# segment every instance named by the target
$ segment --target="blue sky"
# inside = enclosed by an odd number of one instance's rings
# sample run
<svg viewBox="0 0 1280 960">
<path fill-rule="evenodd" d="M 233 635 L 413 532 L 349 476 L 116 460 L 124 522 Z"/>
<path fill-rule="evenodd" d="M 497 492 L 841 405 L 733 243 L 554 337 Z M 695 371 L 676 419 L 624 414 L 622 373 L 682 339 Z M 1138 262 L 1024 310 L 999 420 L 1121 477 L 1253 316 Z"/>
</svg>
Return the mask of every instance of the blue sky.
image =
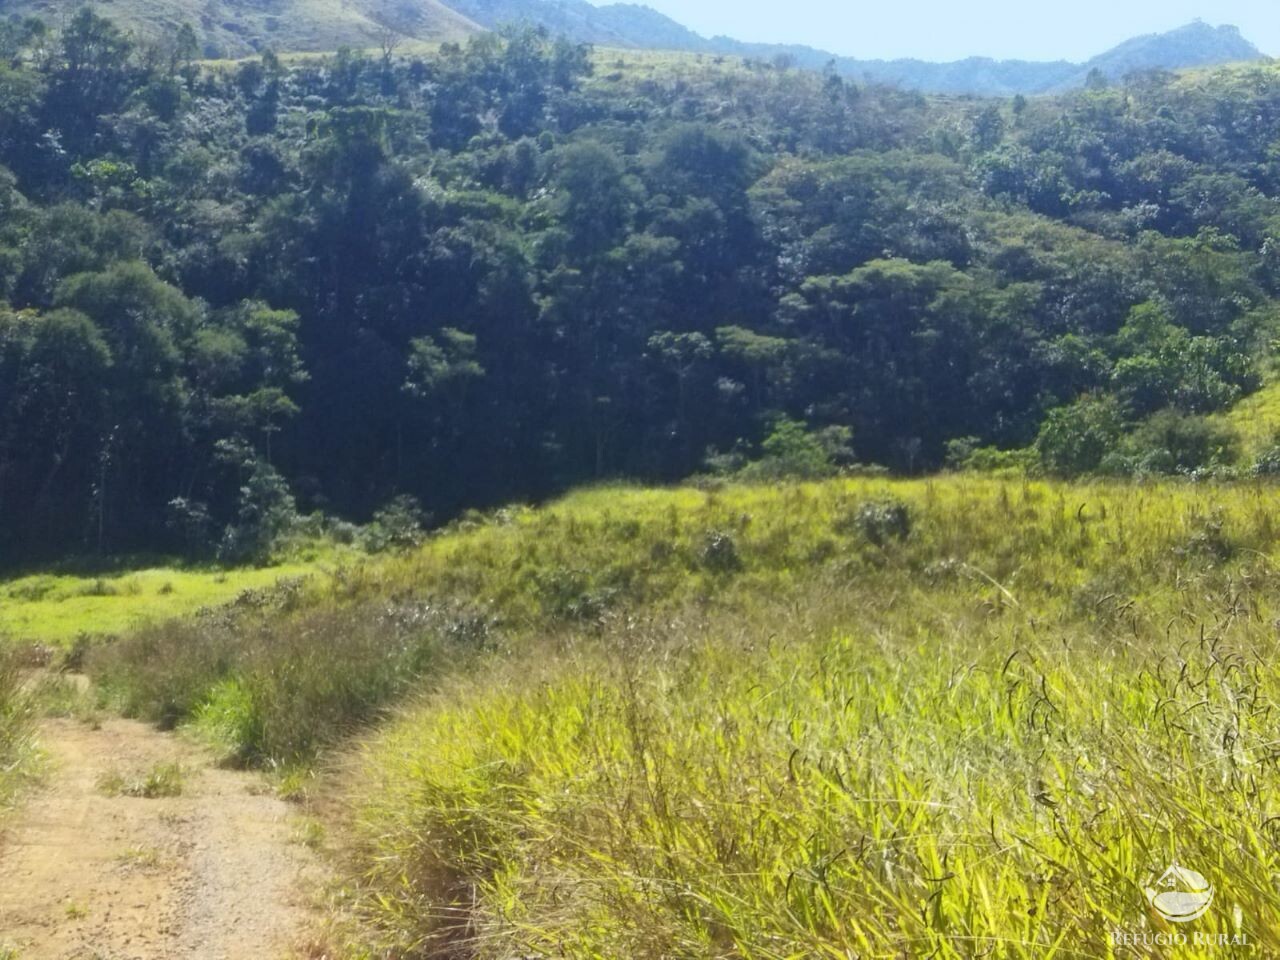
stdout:
<svg viewBox="0 0 1280 960">
<path fill-rule="evenodd" d="M 936 61 L 980 54 L 1001 58 L 1084 60 L 1131 36 L 1176 28 L 1198 17 L 1214 24 L 1232 23 L 1267 54 L 1280 55 L 1280 2 L 1276 0 L 1073 0 L 1042 5 L 1028 0 L 798 0 L 637 0 L 658 9 L 704 35 L 726 34 L 743 40 L 805 43 L 843 54 L 867 58 L 917 57 Z"/>
</svg>

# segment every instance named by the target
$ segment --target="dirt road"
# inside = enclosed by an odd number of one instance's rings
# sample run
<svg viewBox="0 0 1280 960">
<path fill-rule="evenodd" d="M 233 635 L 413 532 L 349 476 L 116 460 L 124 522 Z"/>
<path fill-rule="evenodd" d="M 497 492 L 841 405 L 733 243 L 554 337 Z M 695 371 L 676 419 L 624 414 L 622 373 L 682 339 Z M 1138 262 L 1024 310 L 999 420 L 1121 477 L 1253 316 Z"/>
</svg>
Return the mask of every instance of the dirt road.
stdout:
<svg viewBox="0 0 1280 960">
<path fill-rule="evenodd" d="M 0 960 L 233 960 L 271 960 L 294 956 L 315 918 L 307 900 L 320 875 L 314 854 L 296 840 L 295 810 L 274 796 L 258 775 L 218 768 L 203 749 L 181 738 L 132 721 L 113 719 L 96 728 L 77 720 L 49 720 L 42 729 L 41 743 L 51 759 L 47 780 L 0 834 Z M 111 778 L 130 784 L 168 763 L 181 765 L 181 794 L 164 798 L 111 794 Z"/>
</svg>

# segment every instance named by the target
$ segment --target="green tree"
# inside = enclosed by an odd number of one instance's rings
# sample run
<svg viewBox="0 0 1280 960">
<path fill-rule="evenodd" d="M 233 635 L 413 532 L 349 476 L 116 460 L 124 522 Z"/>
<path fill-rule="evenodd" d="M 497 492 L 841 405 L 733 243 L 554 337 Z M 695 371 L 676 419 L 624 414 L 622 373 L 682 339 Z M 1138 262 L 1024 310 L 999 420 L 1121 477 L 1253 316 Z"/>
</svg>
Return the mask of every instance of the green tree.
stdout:
<svg viewBox="0 0 1280 960">
<path fill-rule="evenodd" d="M 123 107 L 129 93 L 132 43 L 111 21 L 96 14 L 87 6 L 75 12 L 60 33 L 56 55 L 48 62 L 49 84 L 44 110 L 46 122 L 63 134 L 63 142 L 71 151 L 80 152 L 88 148 L 102 118 L 117 112 Z"/>
<path fill-rule="evenodd" d="M 605 145 L 587 142 L 567 147 L 557 153 L 554 178 L 555 189 L 555 210 L 568 235 L 570 254 L 585 259 L 602 255 L 613 248 L 621 241 L 630 222 L 634 204 L 633 189 L 616 154 Z"/>
<path fill-rule="evenodd" d="M 94 457 L 108 423 L 108 390 L 112 361 L 111 352 L 103 336 L 86 316 L 71 310 L 59 310 L 43 315 L 0 308 L 0 561 L 29 560 L 78 542 L 82 548 L 95 482 Z"/>
<path fill-rule="evenodd" d="M 1124 420 L 1115 403 L 1109 398 L 1093 395 L 1082 398 L 1074 403 L 1050 410 L 1034 443 L 1042 465 L 1050 473 L 1067 476 L 1075 476 L 1096 470 L 1108 454 L 1117 449 L 1124 427 Z"/>
</svg>

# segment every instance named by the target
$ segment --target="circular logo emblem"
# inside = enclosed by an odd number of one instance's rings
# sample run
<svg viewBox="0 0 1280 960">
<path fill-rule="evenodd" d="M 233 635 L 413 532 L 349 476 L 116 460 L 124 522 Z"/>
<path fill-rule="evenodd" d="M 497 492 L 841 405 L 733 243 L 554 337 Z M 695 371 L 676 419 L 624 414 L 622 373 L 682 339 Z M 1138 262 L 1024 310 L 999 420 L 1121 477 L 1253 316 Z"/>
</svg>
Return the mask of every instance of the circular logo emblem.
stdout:
<svg viewBox="0 0 1280 960">
<path fill-rule="evenodd" d="M 1175 863 L 1157 880 L 1147 886 L 1145 892 L 1149 902 L 1154 910 L 1167 920 L 1176 923 L 1186 923 L 1202 917 L 1208 910 L 1214 898 L 1214 888 L 1204 876 L 1195 871 Z"/>
</svg>

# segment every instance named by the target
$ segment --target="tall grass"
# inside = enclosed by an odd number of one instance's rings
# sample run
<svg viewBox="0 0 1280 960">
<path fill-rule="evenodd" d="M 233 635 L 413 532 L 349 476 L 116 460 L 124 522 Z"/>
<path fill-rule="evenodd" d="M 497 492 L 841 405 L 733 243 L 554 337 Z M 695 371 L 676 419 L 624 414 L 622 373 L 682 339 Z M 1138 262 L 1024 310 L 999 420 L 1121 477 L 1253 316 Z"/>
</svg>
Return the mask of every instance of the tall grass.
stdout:
<svg viewBox="0 0 1280 960">
<path fill-rule="evenodd" d="M 1280 583 L 1266 555 L 1275 533 L 1267 488 L 1242 486 L 1228 491 L 1195 487 L 1068 486 L 961 477 L 911 482 L 856 480 L 779 487 L 734 486 L 718 490 L 608 488 L 586 491 L 543 509 L 513 509 L 464 520 L 411 554 L 355 563 L 326 576 L 245 595 L 236 605 L 183 622 L 152 626 L 90 653 L 85 666 L 108 698 L 127 712 L 171 725 L 198 718 L 247 761 L 275 763 L 308 759 L 318 746 L 372 717 L 422 675 L 446 673 L 484 647 L 569 629 L 608 630 L 619 617 L 653 615 L 686 607 L 747 613 L 755 604 L 793 596 L 816 578 L 899 591 L 908 583 L 947 580 L 993 610 L 1031 600 L 1055 617 L 1067 606 L 1089 616 L 1110 616 L 1152 590 L 1165 601 L 1181 597 L 1166 586 L 1197 571 L 1243 570 L 1253 579 Z"/>
<path fill-rule="evenodd" d="M 19 790 L 32 773 L 36 756 L 33 739 L 33 713 L 31 701 L 24 688 L 17 658 L 0 651 L 0 819 L 12 804 Z"/>
<path fill-rule="evenodd" d="M 300 611 L 288 609 L 296 599 L 290 591 L 284 598 L 265 594 L 255 610 L 231 609 L 161 627 L 150 627 L 114 644 L 90 651 L 85 667 L 95 679 L 101 699 L 125 713 L 170 726 L 191 720 L 216 743 L 244 763 L 285 767 L 309 762 L 323 744 L 336 740 L 372 718 L 415 679 L 430 671 L 447 646 L 458 663 L 483 644 L 486 625 L 463 612 L 412 601 L 315 602 Z"/>
<path fill-rule="evenodd" d="M 479 590 L 488 582 L 460 558 L 477 549 L 525 585 L 508 602 L 527 614 L 548 610 L 538 576 L 520 573 L 525 550 L 554 567 L 577 556 L 577 595 L 620 584 L 622 596 L 641 598 L 574 630 L 539 634 L 482 672 L 454 678 L 368 747 L 353 788 L 360 813 L 363 948 L 368 956 L 750 957 L 755 958 L 1221 956 L 1192 935 L 1246 938 L 1263 956 L 1280 953 L 1280 864 L 1276 717 L 1275 534 L 1270 493 L 1256 488 L 1010 486 L 960 479 L 869 487 L 860 482 L 777 490 L 588 494 L 523 523 L 542 532 L 515 549 L 520 521 L 449 545 L 454 577 Z M 1151 911 L 1142 888 L 1175 861 L 1206 874 L 1218 890 L 1213 909 L 1191 928 L 1173 927 Z M 1186 946 L 1116 945 L 1116 935 L 1188 934 Z M 709 529 L 733 538 L 733 562 L 708 559 Z M 904 537 L 877 523 L 905 503 L 913 521 Z"/>
<path fill-rule="evenodd" d="M 1275 495 L 1268 486 L 1073 485 L 953 477 L 907 482 L 859 479 L 779 487 L 587 490 L 550 506 L 469 518 L 409 555 L 350 568 L 253 607 L 150 631 L 91 653 L 86 664 L 104 689 L 131 712 L 172 722 L 194 720 L 253 763 L 294 763 L 415 691 L 418 705 L 371 739 L 351 788 L 360 819 L 352 882 L 361 930 L 351 935 L 353 956 L 388 957 L 1074 957 L 1219 955 L 1203 947 L 1115 946 L 1115 934 L 1177 933 L 1148 908 L 1142 886 L 1175 860 L 1211 878 L 1218 898 L 1194 931 L 1247 938 L 1264 955 L 1280 955 L 1276 713 L 1280 567 Z"/>
<path fill-rule="evenodd" d="M 1280 382 L 1272 382 L 1242 400 L 1229 411 L 1215 415 L 1214 420 L 1236 431 L 1240 439 L 1242 465 L 1251 466 L 1255 460 L 1275 447 L 1280 429 Z"/>
<path fill-rule="evenodd" d="M 902 611 L 880 610 L 860 628 L 789 641 L 770 637 L 761 626 L 725 635 L 723 623 L 685 643 L 668 637 L 630 653 L 582 651 L 531 677 L 511 670 L 497 682 L 461 682 L 372 747 L 361 777 L 369 917 L 393 955 L 507 957 L 1050 957 L 1132 955 L 1110 949 L 1115 931 L 1161 930 L 1141 888 L 1175 861 L 1202 871 L 1219 888 L 1215 910 L 1194 928 L 1201 933 L 1244 934 L 1268 956 L 1280 946 L 1274 717 L 1260 686 L 1276 689 L 1273 640 L 1258 649 L 1243 630 L 1192 641 L 1170 655 L 1037 625 L 1015 615 L 995 630 L 978 614 L 948 611 L 951 630 L 900 631 Z"/>
</svg>

